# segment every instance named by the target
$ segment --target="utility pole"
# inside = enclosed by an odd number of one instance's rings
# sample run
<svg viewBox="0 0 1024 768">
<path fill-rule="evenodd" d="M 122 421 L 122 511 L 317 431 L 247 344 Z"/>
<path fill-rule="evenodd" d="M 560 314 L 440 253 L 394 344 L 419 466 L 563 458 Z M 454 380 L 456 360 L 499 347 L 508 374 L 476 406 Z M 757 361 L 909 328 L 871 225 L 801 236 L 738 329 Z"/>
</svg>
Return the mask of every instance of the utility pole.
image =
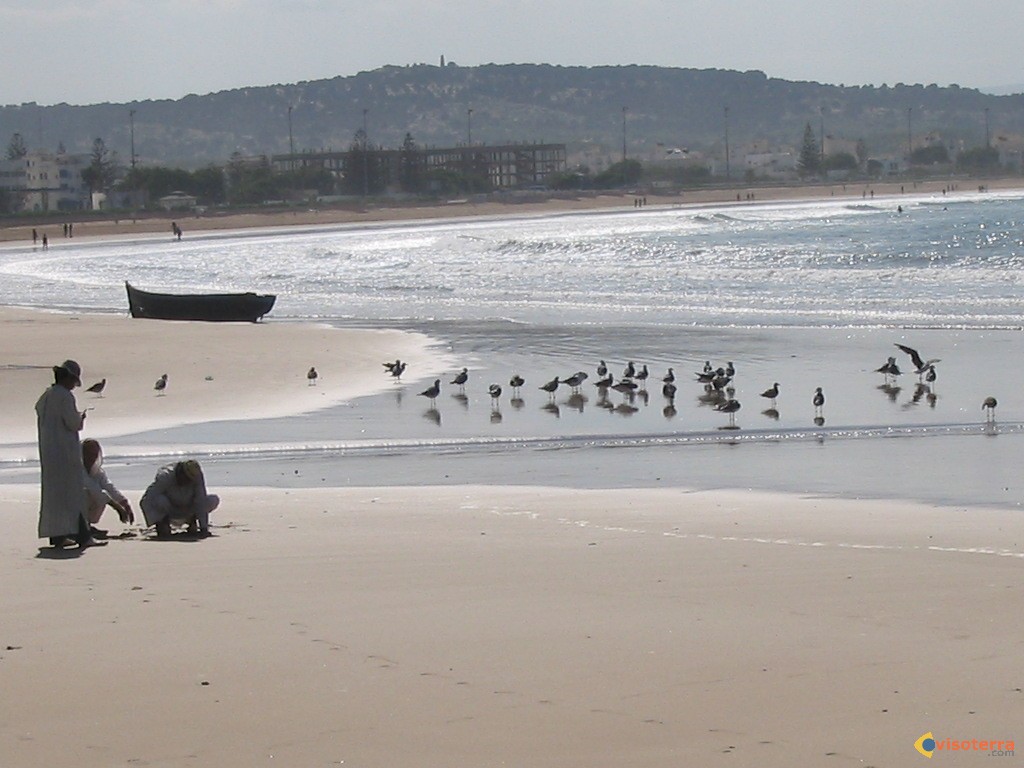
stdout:
<svg viewBox="0 0 1024 768">
<path fill-rule="evenodd" d="M 367 128 L 367 119 L 368 109 L 363 107 L 363 140 L 364 144 L 363 148 L 364 194 L 364 198 L 368 196 L 368 156 L 369 148 Z"/>
<path fill-rule="evenodd" d="M 627 107 L 623 106 L 622 109 L 622 161 L 624 165 L 627 158 L 626 129 L 626 123 Z M 622 169 L 625 176 L 625 168 Z"/>
<path fill-rule="evenodd" d="M 467 110 L 467 146 L 472 146 L 472 125 L 471 120 L 473 111 L 472 107 Z"/>
<path fill-rule="evenodd" d="M 825 147 L 824 142 L 825 138 L 824 131 L 824 107 L 821 105 L 819 113 L 820 124 L 819 125 L 820 147 L 820 157 L 819 161 L 820 167 L 820 172 L 823 174 L 825 170 Z"/>
<path fill-rule="evenodd" d="M 725 152 L 726 177 L 727 181 L 731 179 L 730 164 L 729 139 L 729 106 L 724 106 L 724 130 Z"/>
<path fill-rule="evenodd" d="M 907 113 L 908 146 L 908 165 L 910 160 L 910 156 L 913 152 L 912 137 L 912 108 L 908 106 Z"/>
<path fill-rule="evenodd" d="M 991 149 L 990 134 L 989 109 L 987 106 L 984 111 L 985 117 L 985 145 L 986 149 Z"/>
<path fill-rule="evenodd" d="M 134 117 L 137 111 L 133 109 L 129 111 L 130 129 L 130 165 L 133 172 L 133 178 L 136 165 L 136 159 L 134 135 Z"/>
<path fill-rule="evenodd" d="M 293 106 L 289 105 L 287 110 L 288 114 L 288 127 L 289 149 L 289 169 L 294 172 L 294 145 L 292 125 L 292 116 Z"/>
</svg>

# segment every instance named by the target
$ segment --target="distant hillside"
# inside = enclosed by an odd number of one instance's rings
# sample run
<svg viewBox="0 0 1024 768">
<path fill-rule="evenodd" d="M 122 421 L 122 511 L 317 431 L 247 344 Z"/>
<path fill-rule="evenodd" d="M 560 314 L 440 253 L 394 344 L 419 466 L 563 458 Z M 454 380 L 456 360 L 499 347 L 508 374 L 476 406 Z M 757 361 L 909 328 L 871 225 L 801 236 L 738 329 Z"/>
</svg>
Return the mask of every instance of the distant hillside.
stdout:
<svg viewBox="0 0 1024 768">
<path fill-rule="evenodd" d="M 872 154 L 905 149 L 909 124 L 916 138 L 936 130 L 944 141 L 976 146 L 984 142 L 987 109 L 992 135 L 1024 135 L 1024 95 L 996 96 L 954 86 L 843 87 L 770 78 L 762 73 L 633 66 L 583 68 L 542 65 L 490 65 L 475 67 L 417 65 L 404 67 L 391 66 L 351 76 L 287 85 L 239 89 L 183 99 L 82 106 L 30 104 L 0 107 L 0 149 L 19 131 L 31 148 L 55 149 L 61 142 L 69 152 L 88 152 L 94 137 L 102 137 L 126 165 L 130 157 L 129 110 L 134 110 L 136 152 L 140 162 L 193 167 L 224 162 L 236 151 L 248 156 L 289 151 L 289 105 L 295 150 L 347 147 L 365 119 L 370 142 L 397 148 L 408 131 L 419 144 L 449 146 L 466 141 L 470 119 L 473 142 L 542 141 L 567 143 L 571 156 L 614 159 L 621 154 L 623 110 L 626 106 L 626 139 L 630 153 L 652 151 L 659 143 L 718 152 L 723 142 L 725 106 L 729 107 L 729 137 L 737 148 L 757 142 L 762 146 L 798 145 L 806 123 L 837 138 L 864 139 Z"/>
</svg>

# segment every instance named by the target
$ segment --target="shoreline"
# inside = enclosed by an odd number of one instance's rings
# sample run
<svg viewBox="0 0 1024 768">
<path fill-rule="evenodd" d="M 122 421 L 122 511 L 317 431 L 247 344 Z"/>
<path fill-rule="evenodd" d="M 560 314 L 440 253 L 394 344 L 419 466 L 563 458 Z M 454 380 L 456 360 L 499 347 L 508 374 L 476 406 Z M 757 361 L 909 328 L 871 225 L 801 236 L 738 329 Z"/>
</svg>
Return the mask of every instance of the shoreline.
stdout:
<svg viewBox="0 0 1024 768">
<path fill-rule="evenodd" d="M 117 238 L 165 234 L 170 239 L 170 222 L 181 222 L 186 238 L 192 232 L 219 232 L 236 230 L 375 225 L 405 223 L 426 223 L 462 219 L 530 217 L 561 214 L 610 212 L 634 209 L 634 200 L 642 195 L 630 193 L 600 193 L 591 195 L 550 197 L 545 199 L 486 201 L 461 200 L 443 203 L 315 209 L 305 206 L 288 211 L 251 212 L 205 215 L 185 212 L 147 213 L 145 218 L 129 218 L 75 221 L 75 239 Z M 865 202 L 915 195 L 941 195 L 952 183 L 958 186 L 957 195 L 975 193 L 980 185 L 991 191 L 1024 190 L 1024 179 L 1005 178 L 992 180 L 958 179 L 911 182 L 883 181 L 790 186 L 737 185 L 729 188 L 686 190 L 678 194 L 646 194 L 650 205 L 638 210 L 673 208 L 686 209 L 720 205 L 741 207 L 774 202 L 801 202 L 839 198 Z M 19 242 L 31 244 L 32 224 L 0 225 L 0 244 L 11 245 Z M 61 219 L 35 224 L 39 234 L 49 233 L 51 248 L 66 240 L 60 236 Z"/>
<path fill-rule="evenodd" d="M 382 329 L 341 329 L 310 322 L 214 323 L 146 320 L 88 312 L 58 313 L 28 308 L 0 307 L 0 334 L 7 340 L 0 366 L 0 389 L 5 392 L 5 410 L 0 416 L 0 447 L 36 441 L 33 402 L 52 382 L 51 367 L 70 357 L 83 365 L 83 387 L 74 391 L 79 409 L 89 411 L 83 436 L 103 438 L 213 421 L 259 419 L 307 414 L 388 388 L 378 358 L 404 358 L 422 371 L 440 369 L 444 356 L 436 348 L 437 342 L 420 333 Z M 163 373 L 170 374 L 166 392 L 154 392 L 154 382 Z M 86 392 L 85 388 L 105 378 L 107 384 L 102 396 Z M 316 386 L 310 386 L 306 376 L 311 364 L 319 371 Z"/>
</svg>

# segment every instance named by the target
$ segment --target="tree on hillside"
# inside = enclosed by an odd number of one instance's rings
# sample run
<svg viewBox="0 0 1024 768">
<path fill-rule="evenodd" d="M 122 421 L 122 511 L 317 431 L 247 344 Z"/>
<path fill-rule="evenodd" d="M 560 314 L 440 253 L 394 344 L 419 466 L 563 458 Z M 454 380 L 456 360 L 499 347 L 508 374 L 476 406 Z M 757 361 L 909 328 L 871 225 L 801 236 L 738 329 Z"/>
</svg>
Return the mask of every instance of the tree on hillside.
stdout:
<svg viewBox="0 0 1024 768">
<path fill-rule="evenodd" d="M 975 147 L 963 151 L 958 154 L 956 162 L 957 169 L 970 173 L 986 173 L 998 171 L 1000 166 L 999 159 L 999 152 L 993 147 Z"/>
<path fill-rule="evenodd" d="M 809 122 L 805 126 L 798 162 L 798 171 L 801 178 L 817 175 L 821 169 L 821 157 L 819 145 Z"/>
<path fill-rule="evenodd" d="M 8 160 L 16 160 L 25 157 L 29 153 L 21 133 L 14 133 L 8 145 L 6 154 Z"/>
<path fill-rule="evenodd" d="M 117 160 L 116 153 L 109 152 L 102 138 L 97 138 L 93 141 L 90 165 L 82 170 L 81 176 L 83 181 L 89 188 L 91 193 L 104 192 L 112 187 L 117 177 Z"/>
<path fill-rule="evenodd" d="M 867 145 L 864 139 L 858 139 L 855 148 L 856 158 L 860 167 L 864 168 L 869 158 Z"/>
<path fill-rule="evenodd" d="M 411 134 L 407 132 L 401 148 L 400 161 L 400 184 L 403 191 L 413 193 L 421 191 L 423 187 L 423 179 L 422 156 Z"/>
</svg>

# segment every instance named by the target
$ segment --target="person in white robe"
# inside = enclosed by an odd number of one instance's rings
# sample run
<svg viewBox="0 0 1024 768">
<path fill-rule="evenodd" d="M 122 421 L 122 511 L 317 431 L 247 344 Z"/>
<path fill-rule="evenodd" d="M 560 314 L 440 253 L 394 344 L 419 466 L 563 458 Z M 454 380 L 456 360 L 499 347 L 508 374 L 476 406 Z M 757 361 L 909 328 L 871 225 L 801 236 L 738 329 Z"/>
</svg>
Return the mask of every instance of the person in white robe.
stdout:
<svg viewBox="0 0 1024 768">
<path fill-rule="evenodd" d="M 72 540 L 82 548 L 98 544 L 89 533 L 89 527 L 86 517 L 86 499 L 84 491 L 84 468 L 79 436 L 85 422 L 86 414 L 78 410 L 72 390 L 81 384 L 81 369 L 77 362 L 69 360 L 53 368 L 55 383 L 44 392 L 35 405 L 38 433 L 41 481 L 41 494 L 38 531 L 39 538 L 49 538 L 51 546 L 58 547 L 67 546 Z"/>
<path fill-rule="evenodd" d="M 209 536 L 209 514 L 219 506 L 219 496 L 207 492 L 204 475 L 198 462 L 194 460 L 184 460 L 162 467 L 139 501 L 147 526 L 155 526 L 159 538 L 170 537 L 172 525 L 187 525 L 190 533 L 197 533 L 201 537 Z"/>
<path fill-rule="evenodd" d="M 94 538 L 103 538 L 108 532 L 96 527 L 108 505 L 116 511 L 122 524 L 134 523 L 134 515 L 129 500 L 110 481 L 103 467 L 103 459 L 102 448 L 97 440 L 91 439 L 82 440 L 82 456 L 85 469 L 85 489 L 87 500 L 87 518 L 90 525 L 90 531 Z"/>
</svg>

